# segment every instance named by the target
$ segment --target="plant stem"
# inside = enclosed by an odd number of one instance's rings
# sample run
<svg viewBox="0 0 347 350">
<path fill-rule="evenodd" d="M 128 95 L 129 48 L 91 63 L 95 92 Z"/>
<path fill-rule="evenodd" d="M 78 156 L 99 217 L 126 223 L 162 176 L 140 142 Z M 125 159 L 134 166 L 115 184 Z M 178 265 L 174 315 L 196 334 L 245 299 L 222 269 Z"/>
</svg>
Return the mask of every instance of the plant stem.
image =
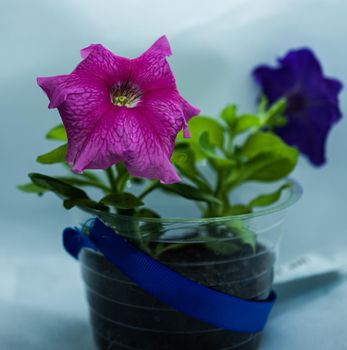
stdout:
<svg viewBox="0 0 347 350">
<path fill-rule="evenodd" d="M 112 192 L 117 192 L 117 188 L 116 186 L 115 179 L 113 171 L 111 167 L 110 167 L 105 170 L 110 186 Z"/>
<path fill-rule="evenodd" d="M 128 172 L 126 171 L 124 172 L 118 176 L 116 183 L 116 187 L 119 192 L 123 192 L 126 186 L 126 184 L 130 176 Z"/>
</svg>

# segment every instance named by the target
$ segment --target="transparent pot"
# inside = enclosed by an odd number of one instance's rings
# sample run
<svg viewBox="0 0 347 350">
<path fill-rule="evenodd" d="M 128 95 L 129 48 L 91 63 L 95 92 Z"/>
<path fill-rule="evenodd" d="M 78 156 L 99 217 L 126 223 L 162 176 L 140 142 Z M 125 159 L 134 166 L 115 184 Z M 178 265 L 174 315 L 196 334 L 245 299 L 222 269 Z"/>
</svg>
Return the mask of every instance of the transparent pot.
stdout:
<svg viewBox="0 0 347 350">
<path fill-rule="evenodd" d="M 205 219 L 197 218 L 165 218 L 157 219 L 126 217 L 114 214 L 102 214 L 100 218 L 118 234 L 125 236 L 129 241 L 177 272 L 193 280 L 218 291 L 242 298 L 259 300 L 267 298 L 272 288 L 275 262 L 286 209 L 298 200 L 301 194 L 301 187 L 295 182 L 291 180 L 291 186 L 283 192 L 280 201 L 266 209 L 250 214 Z M 90 309 L 90 316 L 95 339 L 100 350 L 130 349 L 145 350 L 198 350 L 258 349 L 260 334 L 241 333 L 222 329 L 187 316 L 162 303 L 138 287 L 99 253 L 85 248 L 80 256 L 83 277 Z"/>
</svg>

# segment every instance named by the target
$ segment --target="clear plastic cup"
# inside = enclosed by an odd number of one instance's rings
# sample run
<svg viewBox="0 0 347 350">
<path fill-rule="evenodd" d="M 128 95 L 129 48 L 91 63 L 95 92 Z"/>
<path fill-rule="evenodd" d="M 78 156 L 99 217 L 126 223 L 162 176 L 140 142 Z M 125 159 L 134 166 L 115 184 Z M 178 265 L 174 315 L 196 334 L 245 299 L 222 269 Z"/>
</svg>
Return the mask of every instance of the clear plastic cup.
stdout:
<svg viewBox="0 0 347 350">
<path fill-rule="evenodd" d="M 101 219 L 119 234 L 125 236 L 131 242 L 155 257 L 170 268 L 192 280 L 219 291 L 242 298 L 259 300 L 267 298 L 272 288 L 274 267 L 286 209 L 298 200 L 301 194 L 301 187 L 295 182 L 291 180 L 291 186 L 285 190 L 279 202 L 269 208 L 250 214 L 227 217 L 202 219 L 198 218 L 172 218 L 150 219 L 129 217 L 112 214 L 102 214 Z M 90 308 L 90 316 L 95 339 L 100 350 L 130 349 L 143 350 L 198 350 L 226 350 L 230 349 L 249 350 L 258 348 L 260 338 L 258 333 L 251 334 L 225 330 L 192 318 L 181 313 L 162 303 L 138 287 L 99 253 L 85 248 L 81 253 L 80 258 L 87 297 Z M 161 254 L 157 249 L 160 244 Z"/>
</svg>

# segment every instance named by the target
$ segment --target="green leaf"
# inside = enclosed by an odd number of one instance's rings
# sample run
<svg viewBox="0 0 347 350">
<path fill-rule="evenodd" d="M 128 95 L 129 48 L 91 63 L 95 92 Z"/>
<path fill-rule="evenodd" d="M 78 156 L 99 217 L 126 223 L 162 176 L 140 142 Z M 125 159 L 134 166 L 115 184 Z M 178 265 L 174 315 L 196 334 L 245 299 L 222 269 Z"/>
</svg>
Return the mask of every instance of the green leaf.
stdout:
<svg viewBox="0 0 347 350">
<path fill-rule="evenodd" d="M 171 158 L 171 162 L 176 166 L 188 177 L 191 178 L 200 177 L 200 174 L 195 164 L 196 160 L 193 152 L 189 144 L 185 142 L 175 144 L 175 148 Z"/>
<path fill-rule="evenodd" d="M 65 128 L 64 128 L 63 124 L 59 124 L 53 128 L 46 134 L 46 138 L 49 139 L 63 141 L 67 141 L 67 137 Z"/>
<path fill-rule="evenodd" d="M 40 163 L 43 164 L 53 164 L 58 163 L 65 162 L 66 155 L 67 149 L 67 144 L 65 144 L 45 154 L 38 156 L 36 160 Z"/>
<path fill-rule="evenodd" d="M 18 185 L 17 188 L 18 189 L 24 192 L 29 193 L 35 193 L 39 195 L 39 196 L 43 195 L 46 190 L 40 186 L 37 185 L 33 183 L 25 183 L 27 184 Z"/>
<path fill-rule="evenodd" d="M 258 108 L 258 114 L 263 115 L 266 113 L 267 108 L 268 104 L 268 100 L 265 94 L 261 95 L 260 98 Z"/>
<path fill-rule="evenodd" d="M 101 189 L 105 191 L 109 191 L 109 190 L 98 178 L 96 179 L 92 178 L 94 179 L 84 178 L 81 173 L 80 175 L 76 175 L 76 177 L 72 176 L 62 176 L 56 177 L 57 179 L 62 181 L 68 184 L 78 186 L 82 186 L 95 187 Z"/>
<path fill-rule="evenodd" d="M 217 198 L 210 194 L 205 193 L 199 189 L 189 185 L 181 183 L 175 183 L 177 184 L 165 185 L 166 186 L 161 185 L 159 188 L 165 192 L 178 194 L 179 195 L 185 198 L 197 201 L 201 201 L 205 202 L 218 204 L 222 204 L 222 202 Z"/>
<path fill-rule="evenodd" d="M 273 104 L 271 106 L 267 112 L 266 113 L 266 119 L 269 120 L 270 120 L 275 117 L 282 115 L 287 107 L 287 101 L 285 98 L 281 98 Z"/>
<path fill-rule="evenodd" d="M 237 204 L 227 208 L 223 213 L 224 215 L 229 216 L 236 215 L 247 214 L 252 212 L 252 209 L 248 206 L 243 205 L 239 204 Z"/>
<path fill-rule="evenodd" d="M 261 121 L 257 115 L 247 114 L 245 114 L 240 116 L 234 124 L 233 133 L 238 134 L 242 133 L 253 127 L 258 127 L 261 125 Z"/>
<path fill-rule="evenodd" d="M 238 174 L 242 181 L 250 180 L 267 181 L 272 181 L 280 179 L 288 175 L 296 166 L 298 158 L 298 150 L 287 145 L 281 139 L 270 132 L 257 132 L 250 136 L 242 147 L 238 149 L 237 153 L 239 157 L 243 158 L 244 162 L 238 170 Z"/>
<path fill-rule="evenodd" d="M 144 203 L 143 201 L 132 194 L 130 193 L 125 192 L 123 193 L 114 193 L 106 196 L 100 200 L 100 203 L 107 205 L 111 205 L 116 208 L 119 209 L 133 209 L 143 205 Z"/>
<path fill-rule="evenodd" d="M 245 173 L 248 174 L 247 180 L 251 180 L 269 182 L 279 180 L 289 175 L 294 169 L 296 165 L 298 157 L 298 152 L 294 149 L 291 153 L 284 157 L 282 152 L 274 152 L 265 154 L 258 157 L 249 162 L 244 165 Z"/>
<path fill-rule="evenodd" d="M 267 206 L 272 204 L 278 201 L 280 198 L 283 190 L 291 186 L 288 183 L 283 185 L 277 190 L 276 191 L 269 194 L 260 195 L 252 200 L 249 204 L 250 207 L 258 207 Z"/>
<path fill-rule="evenodd" d="M 271 132 L 265 132 L 259 131 L 249 136 L 243 146 L 238 149 L 238 156 L 247 158 L 252 159 L 259 155 L 264 153 L 268 153 L 278 149 L 285 150 L 292 147 L 287 146 L 279 137 L 275 135 Z"/>
<path fill-rule="evenodd" d="M 209 137 L 209 133 L 206 131 L 204 131 L 204 132 L 200 134 L 198 141 L 200 146 L 206 155 L 206 156 L 211 157 L 216 157 L 216 153 L 215 155 L 216 150 L 215 146 L 211 143 Z"/>
<path fill-rule="evenodd" d="M 275 117 L 270 120 L 267 121 L 267 126 L 269 126 L 271 128 L 282 127 L 287 125 L 288 124 L 288 120 L 287 117 L 280 115 Z"/>
<path fill-rule="evenodd" d="M 171 161 L 175 166 L 181 174 L 190 180 L 195 184 L 202 190 L 208 193 L 212 192 L 208 183 L 196 166 L 196 159 L 193 151 L 190 144 L 183 142 L 181 143 L 176 143 L 174 151 L 172 156 Z"/>
<path fill-rule="evenodd" d="M 211 164 L 214 168 L 218 170 L 227 169 L 231 168 L 235 163 L 235 160 L 228 158 L 223 158 L 217 155 L 216 149 L 211 143 L 209 137 L 209 133 L 205 132 L 200 135 L 199 139 L 199 143 L 202 151 L 204 152 L 205 156 L 209 159 Z"/>
<path fill-rule="evenodd" d="M 232 131 L 234 129 L 234 125 L 237 119 L 237 106 L 233 104 L 230 104 L 222 110 L 220 116 L 225 122 Z"/>
<path fill-rule="evenodd" d="M 206 158 L 204 152 L 200 149 L 199 140 L 201 133 L 207 132 L 209 136 L 209 139 L 212 145 L 219 148 L 223 148 L 224 144 L 224 129 L 222 125 L 214 119 L 210 117 L 202 116 L 197 117 L 193 118 L 189 121 L 189 127 L 191 138 L 187 139 L 183 139 L 181 132 L 176 140 L 179 142 L 183 142 L 191 144 L 191 148 L 194 153 L 196 160 L 202 159 Z"/>
<path fill-rule="evenodd" d="M 102 204 L 97 202 L 90 199 L 82 198 L 70 198 L 72 199 L 68 199 L 64 200 L 63 204 L 65 209 L 70 209 L 76 206 L 81 208 L 82 209 L 91 209 L 103 211 L 109 211 L 108 207 Z"/>
<path fill-rule="evenodd" d="M 30 173 L 29 176 L 34 184 L 45 189 L 45 190 L 54 192 L 56 194 L 60 197 L 64 199 L 77 198 L 88 198 L 87 194 L 82 190 L 69 184 L 62 181 L 56 178 L 41 174 L 35 173 Z"/>
</svg>

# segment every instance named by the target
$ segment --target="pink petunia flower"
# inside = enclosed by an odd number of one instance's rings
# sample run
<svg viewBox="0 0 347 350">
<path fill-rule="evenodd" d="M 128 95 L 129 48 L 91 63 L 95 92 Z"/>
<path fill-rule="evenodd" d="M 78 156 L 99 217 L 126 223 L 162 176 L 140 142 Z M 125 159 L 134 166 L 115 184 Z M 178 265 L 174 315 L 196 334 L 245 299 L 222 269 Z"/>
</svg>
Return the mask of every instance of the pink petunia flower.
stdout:
<svg viewBox="0 0 347 350">
<path fill-rule="evenodd" d="M 49 108 L 58 108 L 68 136 L 67 162 L 72 166 L 73 171 L 79 173 L 86 169 L 104 169 L 123 160 L 131 175 L 148 178 L 156 178 L 167 184 L 178 182 L 179 178 L 170 162 L 177 134 L 183 128 L 185 137 L 189 137 L 187 122 L 193 116 L 199 114 L 199 109 L 191 105 L 181 97 L 177 89 L 175 79 L 166 58 L 172 54 L 167 38 L 163 35 L 142 55 L 134 59 L 117 56 L 98 43 L 81 50 L 82 61 L 71 74 L 51 77 L 37 77 L 38 85 L 44 90 L 50 100 Z"/>
</svg>

